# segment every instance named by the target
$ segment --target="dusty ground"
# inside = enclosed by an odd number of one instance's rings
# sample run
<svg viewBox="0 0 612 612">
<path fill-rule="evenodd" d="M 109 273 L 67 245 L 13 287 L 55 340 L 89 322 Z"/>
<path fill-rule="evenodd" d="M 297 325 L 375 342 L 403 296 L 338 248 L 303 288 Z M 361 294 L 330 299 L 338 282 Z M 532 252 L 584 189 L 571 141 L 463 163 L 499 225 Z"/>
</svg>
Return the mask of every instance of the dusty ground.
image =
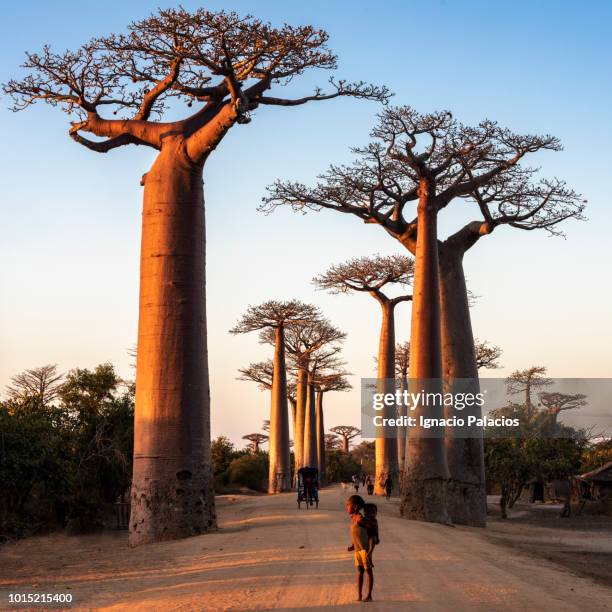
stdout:
<svg viewBox="0 0 612 612">
<path fill-rule="evenodd" d="M 261 610 L 346 609 L 438 611 L 506 610 L 555 611 L 612 609 L 612 589 L 567 571 L 544 558 L 528 556 L 523 552 L 492 541 L 499 533 L 405 521 L 397 517 L 397 502 L 379 499 L 382 544 L 375 552 L 375 602 L 366 604 L 354 604 L 354 570 L 350 553 L 345 552 L 349 539 L 344 503 L 345 493 L 338 486 L 322 492 L 319 510 L 297 510 L 293 494 L 271 497 L 226 496 L 219 500 L 220 532 L 177 542 L 154 544 L 130 551 L 124 533 L 76 538 L 57 535 L 33 538 L 0 549 L 0 608 L 8 609 L 7 592 L 72 592 L 74 599 L 73 609 L 142 610 Z"/>
<path fill-rule="evenodd" d="M 532 504 L 520 501 L 510 511 L 510 520 L 500 520 L 498 503 L 490 503 L 491 514 L 488 518 L 487 537 L 496 544 L 503 544 L 537 557 L 543 558 L 581 575 L 591 578 L 601 584 L 612 588 L 612 517 L 588 515 L 585 511 L 581 516 L 573 516 L 569 518 L 560 518 L 562 504 Z M 498 498 L 490 497 L 489 502 L 498 502 Z"/>
</svg>

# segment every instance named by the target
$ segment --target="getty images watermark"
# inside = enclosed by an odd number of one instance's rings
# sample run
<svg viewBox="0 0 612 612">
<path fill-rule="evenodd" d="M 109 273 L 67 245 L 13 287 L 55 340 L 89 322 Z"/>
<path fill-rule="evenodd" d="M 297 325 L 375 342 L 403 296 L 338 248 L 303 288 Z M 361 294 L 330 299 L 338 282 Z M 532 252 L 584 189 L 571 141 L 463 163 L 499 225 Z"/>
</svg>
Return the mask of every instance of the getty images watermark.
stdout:
<svg viewBox="0 0 612 612">
<path fill-rule="evenodd" d="M 482 378 L 484 379 L 425 380 L 361 379 L 361 423 L 362 435 L 367 438 L 381 437 L 392 438 L 409 435 L 412 430 L 421 437 L 438 437 L 451 435 L 457 437 L 478 437 L 484 434 L 495 437 L 519 437 L 531 434 L 546 437 L 571 437 L 577 431 L 597 432 L 603 435 L 612 433 L 612 379 L 590 378 L 576 379 L 547 379 L 547 384 L 509 387 L 506 378 Z"/>
</svg>

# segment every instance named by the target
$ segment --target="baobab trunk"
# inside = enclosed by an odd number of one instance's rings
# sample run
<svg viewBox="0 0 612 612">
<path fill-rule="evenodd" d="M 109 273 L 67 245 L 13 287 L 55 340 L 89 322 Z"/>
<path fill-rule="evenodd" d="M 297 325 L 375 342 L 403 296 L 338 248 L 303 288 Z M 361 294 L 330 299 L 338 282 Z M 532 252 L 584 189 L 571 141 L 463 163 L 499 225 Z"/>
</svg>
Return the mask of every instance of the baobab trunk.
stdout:
<svg viewBox="0 0 612 612">
<path fill-rule="evenodd" d="M 347 453 L 349 452 L 349 443 L 348 436 L 343 434 L 342 435 L 342 452 Z"/>
<path fill-rule="evenodd" d="M 440 401 L 443 390 L 440 317 L 440 307 L 436 205 L 428 193 L 432 186 L 424 178 L 419 185 L 418 224 L 412 314 L 410 359 L 410 385 L 413 393 L 421 392 L 439 394 Z M 441 428 L 427 429 L 416 426 L 410 428 L 406 454 L 406 470 L 401 507 L 402 517 L 433 522 L 448 523 L 449 518 L 446 506 L 446 491 L 449 477 L 443 436 L 444 432 Z M 412 415 L 417 417 L 443 418 L 442 401 L 425 402 L 421 399 L 416 405 Z"/>
<path fill-rule="evenodd" d="M 395 393 L 395 333 L 394 304 L 387 301 L 381 301 L 382 311 L 382 322 L 380 335 L 378 361 L 378 372 L 377 393 Z M 377 427 L 375 442 L 375 494 L 385 494 L 385 483 L 387 476 L 391 476 L 395 491 L 398 487 L 398 472 L 397 439 L 389 436 L 394 435 L 396 431 L 390 431 L 390 427 Z M 396 407 L 385 405 L 380 413 L 385 418 L 395 418 Z"/>
<path fill-rule="evenodd" d="M 324 422 L 323 403 L 323 399 L 324 393 L 320 389 L 317 393 L 316 404 L 316 424 L 317 446 L 317 461 L 319 473 L 319 482 L 320 486 L 324 486 L 326 483 L 326 467 Z"/>
<path fill-rule="evenodd" d="M 316 424 L 316 413 L 315 388 L 310 373 L 307 385 L 307 394 L 304 427 L 304 443 L 302 467 L 318 467 L 317 435 Z"/>
<path fill-rule="evenodd" d="M 443 370 L 445 393 L 480 393 L 478 373 L 467 291 L 462 262 L 463 252 L 445 247 L 440 259 L 440 285 Z M 450 477 L 447 501 L 450 518 L 455 523 L 474 526 L 486 526 L 486 496 L 482 432 L 479 428 L 470 428 L 470 437 L 457 436 L 458 431 L 450 426 L 446 431 L 446 450 Z M 482 411 L 480 405 L 467 406 L 459 413 L 453 406 L 446 406 L 446 417 L 459 416 L 467 420 L 470 415 L 481 419 Z"/>
<path fill-rule="evenodd" d="M 210 407 L 205 298 L 205 226 L 202 173 L 203 163 L 195 164 L 186 156 L 183 138 L 170 136 L 164 139 L 161 151 L 148 174 L 144 178 L 144 197 L 141 253 L 134 452 L 129 543 L 133 546 L 149 542 L 190 536 L 216 529 L 216 522 L 210 454 Z"/>
<path fill-rule="evenodd" d="M 284 333 L 283 325 L 279 325 L 275 330 L 275 340 L 274 363 L 272 386 L 272 397 L 269 436 L 269 475 L 268 494 L 274 494 L 291 490 L 291 479 L 289 441 L 289 423 L 285 358 Z"/>
<path fill-rule="evenodd" d="M 307 396 L 308 376 L 308 371 L 306 365 L 298 365 L 297 376 L 296 399 L 296 415 L 294 433 L 294 460 L 295 464 L 294 479 L 294 485 L 297 485 L 297 472 L 303 465 L 305 420 Z"/>
<path fill-rule="evenodd" d="M 405 474 L 405 456 L 407 436 L 407 426 L 401 426 L 397 428 L 397 446 L 398 460 L 399 482 L 400 488 L 403 487 L 403 481 Z M 400 402 L 398 408 L 398 417 L 402 418 L 408 415 L 408 409 L 404 402 Z M 400 390 L 402 393 L 408 389 L 408 384 L 407 377 L 402 374 L 400 378 Z"/>
</svg>

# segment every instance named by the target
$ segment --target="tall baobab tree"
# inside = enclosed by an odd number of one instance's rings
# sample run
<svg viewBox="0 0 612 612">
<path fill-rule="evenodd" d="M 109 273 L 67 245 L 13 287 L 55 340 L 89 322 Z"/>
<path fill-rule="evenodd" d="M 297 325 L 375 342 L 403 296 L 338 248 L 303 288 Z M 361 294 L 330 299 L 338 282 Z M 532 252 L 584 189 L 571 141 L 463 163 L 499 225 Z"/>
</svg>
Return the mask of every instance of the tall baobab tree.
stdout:
<svg viewBox="0 0 612 612">
<path fill-rule="evenodd" d="M 319 472 L 319 480 L 321 485 L 326 485 L 326 458 L 325 453 L 326 449 L 325 438 L 324 413 L 324 395 L 331 391 L 347 391 L 353 388 L 346 378 L 349 373 L 342 371 L 332 371 L 328 373 L 321 373 L 317 375 L 315 380 L 316 398 L 316 432 L 317 454 L 317 460 Z"/>
<path fill-rule="evenodd" d="M 402 343 L 397 343 L 395 349 L 395 375 L 399 383 L 399 388 L 402 393 L 408 389 L 408 377 L 410 358 L 410 341 Z M 398 461 L 400 476 L 400 488 L 402 487 L 405 470 L 405 455 L 407 435 L 407 427 L 401 426 L 397 428 L 397 445 Z M 407 416 L 407 406 L 401 401 L 397 407 L 398 411 L 398 417 L 402 417 Z"/>
<path fill-rule="evenodd" d="M 275 27 L 252 17 L 242 17 L 233 12 L 177 9 L 162 10 L 128 26 L 128 32 L 94 39 L 75 50 L 55 53 L 46 45 L 40 53 L 27 53 L 24 68 L 29 72 L 20 80 L 10 80 L 3 88 L 14 100 L 13 110 L 20 111 L 39 101 L 61 107 L 73 120 L 68 134 L 74 141 L 99 154 L 130 144 L 147 146 L 159 152 L 152 167 L 143 177 L 144 197 L 141 256 L 134 465 L 130 529 L 130 545 L 197 534 L 217 528 L 210 465 L 210 409 L 206 335 L 203 171 L 206 161 L 233 125 L 247 123 L 258 106 L 292 106 L 344 96 L 386 101 L 387 89 L 331 79 L 328 94 L 317 88 L 312 95 L 293 99 L 268 95 L 269 89 L 282 87 L 310 69 L 335 69 L 336 58 L 327 46 L 327 34 L 308 25 Z M 178 107 L 167 102 L 183 103 L 187 112 L 180 120 L 162 120 L 170 105 L 174 116 Z"/>
<path fill-rule="evenodd" d="M 322 352 L 336 354 L 338 350 L 338 344 L 344 340 L 346 334 L 335 327 L 327 320 L 322 318 L 317 318 L 303 324 L 293 325 L 286 330 L 285 337 L 285 346 L 297 372 L 296 379 L 296 409 L 294 439 L 294 456 L 296 468 L 316 465 L 316 410 L 312 366 L 320 359 L 314 360 L 315 355 Z M 262 342 L 272 343 L 272 334 L 268 331 L 262 334 L 261 338 Z M 306 463 L 306 458 L 311 463 Z"/>
<path fill-rule="evenodd" d="M 498 361 L 501 356 L 503 351 L 499 346 L 491 345 L 486 341 L 481 341 L 475 338 L 475 344 L 474 342 L 476 366 L 478 370 L 483 369 L 497 369 L 501 367 Z"/>
<path fill-rule="evenodd" d="M 250 442 L 250 447 L 253 453 L 258 453 L 260 449 L 260 445 L 266 442 L 269 438 L 267 435 L 258 433 L 252 433 L 244 436 L 243 435 L 243 439 Z"/>
<path fill-rule="evenodd" d="M 361 434 L 361 430 L 357 427 L 344 425 L 334 426 L 330 431 L 340 436 L 342 440 L 342 452 L 348 453 L 349 451 L 350 441 Z"/>
<path fill-rule="evenodd" d="M 289 430 L 287 398 L 287 384 L 285 354 L 285 331 L 293 325 L 306 323 L 318 316 L 316 307 L 294 300 L 289 302 L 269 301 L 259 306 L 251 306 L 236 326 L 229 331 L 234 334 L 248 333 L 254 331 L 270 331 L 273 337 L 274 354 L 272 384 L 272 397 L 270 413 L 269 451 L 270 460 L 268 492 L 272 494 L 291 490 L 291 475 L 289 441 Z"/>
<path fill-rule="evenodd" d="M 314 278 L 313 283 L 319 288 L 333 293 L 364 292 L 369 294 L 381 305 L 382 319 L 379 340 L 377 393 L 395 393 L 395 308 L 399 303 L 411 300 L 412 296 L 404 293 L 394 298 L 389 297 L 385 292 L 392 285 L 406 286 L 411 283 L 414 272 L 414 264 L 412 258 L 398 255 L 388 256 L 377 255 L 372 257 L 362 257 L 331 266 L 325 273 Z M 387 427 L 382 426 L 377 428 L 375 443 L 376 459 L 375 493 L 384 494 L 384 483 L 389 475 L 397 487 L 399 479 L 399 469 L 396 437 L 389 437 Z M 385 406 L 382 415 L 385 419 L 395 417 L 395 406 Z"/>
<path fill-rule="evenodd" d="M 505 380 L 508 395 L 524 394 L 525 402 L 525 407 L 527 418 L 531 418 L 534 413 L 534 409 L 532 399 L 532 393 L 547 386 L 552 385 L 554 381 L 546 376 L 547 368 L 543 366 L 534 366 L 523 370 L 516 370 L 509 375 Z"/>
<path fill-rule="evenodd" d="M 40 367 L 27 370 L 16 375 L 11 378 L 11 384 L 7 385 L 6 389 L 9 399 L 16 401 L 22 401 L 30 399 L 34 399 L 42 405 L 48 404 L 52 402 L 57 398 L 63 376 L 63 374 L 57 372 L 57 365 L 53 364 L 49 364 Z"/>
<path fill-rule="evenodd" d="M 470 200 L 478 218 L 469 222 L 445 239 L 437 240 L 443 374 L 446 391 L 453 393 L 458 381 L 472 380 L 471 388 L 463 391 L 478 392 L 478 374 L 463 265 L 463 255 L 482 238 L 501 226 L 525 230 L 541 229 L 559 235 L 558 224 L 569 218 L 580 219 L 584 204 L 576 193 L 559 180 L 538 179 L 538 170 L 521 166 L 525 157 L 539 151 L 559 151 L 559 140 L 551 136 L 518 135 L 487 119 L 476 126 L 459 125 L 448 113 L 420 114 L 409 107 L 385 109 L 373 133 L 373 141 L 366 147 L 355 149 L 356 159 L 351 166 L 331 166 L 314 188 L 299 183 L 276 181 L 260 209 L 269 212 L 279 205 L 288 205 L 299 211 L 328 209 L 353 215 L 366 223 L 378 225 L 416 256 L 419 236 L 425 233 L 431 237 L 431 223 L 422 231 L 418 214 L 419 203 L 431 220 L 455 200 Z M 455 436 L 447 429 L 445 446 L 451 478 L 447 499 L 452 520 L 462 524 L 484 525 L 486 512 L 482 439 L 480 435 L 470 438 Z M 430 520 L 443 519 L 442 493 L 445 476 L 441 438 L 425 441 L 430 451 L 420 451 L 413 445 L 411 465 L 425 468 L 418 481 L 438 488 L 440 504 L 421 504 L 422 494 L 413 490 L 404 493 L 412 498 L 411 508 L 404 506 L 405 516 Z M 416 271 L 412 321 L 423 317 L 433 328 L 426 335 L 430 342 L 437 332 L 432 315 L 437 300 L 433 290 L 434 271 L 430 268 L 426 287 L 433 309 L 415 308 L 417 292 Z M 437 369 L 438 355 L 436 350 L 425 354 L 433 370 Z M 417 216 L 407 214 L 406 206 L 417 201 Z M 411 356 L 411 379 L 421 377 Z M 480 416 L 480 407 L 470 408 L 470 415 Z M 411 335 L 411 350 L 415 353 L 415 336 Z M 426 516 L 426 510 L 433 510 L 432 516 Z M 429 252 L 434 260 L 436 248 Z M 416 270 L 421 262 L 417 255 Z"/>
</svg>

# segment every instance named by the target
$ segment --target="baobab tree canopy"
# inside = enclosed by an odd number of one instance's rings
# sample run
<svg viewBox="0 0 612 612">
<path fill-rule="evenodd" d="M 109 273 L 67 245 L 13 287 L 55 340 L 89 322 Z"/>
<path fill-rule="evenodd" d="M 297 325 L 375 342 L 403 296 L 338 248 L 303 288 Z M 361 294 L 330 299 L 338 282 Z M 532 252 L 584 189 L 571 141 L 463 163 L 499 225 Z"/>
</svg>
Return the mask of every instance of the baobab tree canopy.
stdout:
<svg viewBox="0 0 612 612">
<path fill-rule="evenodd" d="M 310 96 L 294 99 L 266 96 L 266 92 L 276 85 L 285 85 L 293 78 L 311 68 L 336 69 L 336 57 L 327 47 L 328 34 L 311 26 L 285 26 L 276 28 L 250 16 L 242 17 L 233 12 L 212 12 L 202 9 L 192 12 L 180 8 L 161 10 L 147 18 L 130 24 L 127 33 L 95 38 L 74 51 L 54 52 L 46 45 L 40 53 L 27 53 L 24 67 L 30 72 L 21 80 L 10 80 L 3 89 L 14 98 L 13 110 L 21 110 L 38 101 L 60 107 L 76 120 L 70 129 L 70 137 L 94 151 L 105 152 L 125 144 L 143 144 L 160 150 L 165 134 L 178 131 L 187 137 L 187 153 L 192 161 L 197 161 L 206 157 L 234 122 L 243 123 L 249 121 L 249 113 L 261 105 L 296 105 L 343 96 L 386 100 L 389 94 L 384 87 L 330 80 L 330 91 L 326 93 L 318 88 Z M 190 107 L 196 105 L 196 111 L 187 113 L 184 119 L 170 123 L 161 122 L 173 98 Z M 93 141 L 82 136 L 81 131 L 106 139 L 102 141 Z"/>
<path fill-rule="evenodd" d="M 229 332 L 233 334 L 247 333 L 268 328 L 273 328 L 298 324 L 305 325 L 312 322 L 317 321 L 320 316 L 319 310 L 314 306 L 296 300 L 288 301 L 280 301 L 270 300 L 258 306 L 249 306 L 246 313 L 236 325 Z"/>
<path fill-rule="evenodd" d="M 365 291 L 377 295 L 385 285 L 393 283 L 405 286 L 411 283 L 414 272 L 414 261 L 409 257 L 397 255 L 385 256 L 378 255 L 371 257 L 364 257 L 356 258 L 340 264 L 332 265 L 325 273 L 314 278 L 313 282 L 318 288 L 330 291 L 332 293 L 346 293 L 352 291 Z"/>
<path fill-rule="evenodd" d="M 329 209 L 354 215 L 366 222 L 378 224 L 413 251 L 415 246 L 416 220 L 406 214 L 406 205 L 417 200 L 419 183 L 423 176 L 428 176 L 435 186 L 434 200 L 439 211 L 456 198 L 469 199 L 476 203 L 482 218 L 465 226 L 457 239 L 464 234 L 477 237 L 491 233 L 496 226 L 507 225 L 527 230 L 540 228 L 558 234 L 557 224 L 569 217 L 580 218 L 583 207 L 578 195 L 561 180 L 537 179 L 538 170 L 519 165 L 526 155 L 543 150 L 561 150 L 559 140 L 553 136 L 519 135 L 487 119 L 476 126 L 468 126 L 458 123 L 448 111 L 420 115 L 411 107 L 385 108 L 372 132 L 373 141 L 367 146 L 355 149 L 356 159 L 352 165 L 332 166 L 320 176 L 318 184 L 311 188 L 298 182 L 278 181 L 271 186 L 260 209 L 267 213 L 279 205 L 288 205 L 298 211 Z"/>
</svg>

